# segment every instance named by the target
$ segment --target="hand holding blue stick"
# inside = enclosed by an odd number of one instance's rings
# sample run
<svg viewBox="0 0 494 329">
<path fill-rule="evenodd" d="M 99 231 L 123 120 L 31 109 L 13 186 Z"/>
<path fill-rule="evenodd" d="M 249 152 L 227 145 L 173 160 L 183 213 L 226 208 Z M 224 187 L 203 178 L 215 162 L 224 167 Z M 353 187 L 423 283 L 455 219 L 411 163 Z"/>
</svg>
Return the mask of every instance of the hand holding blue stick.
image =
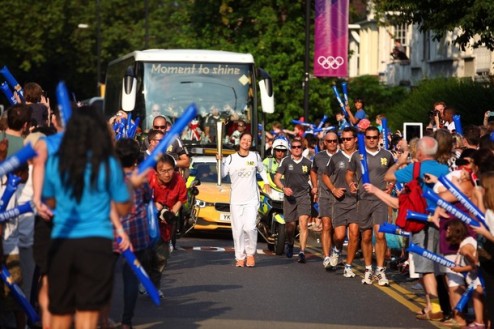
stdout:
<svg viewBox="0 0 494 329">
<path fill-rule="evenodd" d="M 365 138 L 364 134 L 360 133 L 358 135 L 358 148 L 360 156 L 361 167 L 362 175 L 362 182 L 363 184 L 370 183 L 370 179 L 368 170 L 367 155 L 366 149 L 365 146 L 365 142 L 364 138 Z"/>
<path fill-rule="evenodd" d="M 25 102 L 24 97 L 24 91 L 20 84 L 17 81 L 6 66 L 4 66 L 1 70 L 0 68 L 0 73 L 4 76 L 8 83 L 17 93 L 22 101 Z"/>
<path fill-rule="evenodd" d="M 18 285 L 14 281 L 11 275 L 5 265 L 2 265 L 2 270 L 0 273 L 0 277 L 8 287 L 10 291 L 14 297 L 19 303 L 29 318 L 31 323 L 35 323 L 40 321 L 40 317 L 26 298 L 24 294 Z"/>
<path fill-rule="evenodd" d="M 148 293 L 152 300 L 155 305 L 160 305 L 160 301 L 159 292 L 151 281 L 148 275 L 144 269 L 141 264 L 137 259 L 134 253 L 128 248 L 122 252 L 122 254 L 133 271 Z M 117 243 L 121 243 L 122 239 L 121 237 L 117 237 Z"/>
</svg>

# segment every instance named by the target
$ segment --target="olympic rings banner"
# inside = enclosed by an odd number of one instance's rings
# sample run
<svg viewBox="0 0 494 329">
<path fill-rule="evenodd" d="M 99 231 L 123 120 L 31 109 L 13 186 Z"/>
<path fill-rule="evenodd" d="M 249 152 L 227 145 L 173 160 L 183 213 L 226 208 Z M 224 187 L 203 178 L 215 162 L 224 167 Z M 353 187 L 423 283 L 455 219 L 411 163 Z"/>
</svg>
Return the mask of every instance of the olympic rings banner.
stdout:
<svg viewBox="0 0 494 329">
<path fill-rule="evenodd" d="M 348 77 L 348 31 L 349 9 L 349 0 L 315 0 L 315 36 L 314 59 L 314 75 L 321 77 Z"/>
</svg>

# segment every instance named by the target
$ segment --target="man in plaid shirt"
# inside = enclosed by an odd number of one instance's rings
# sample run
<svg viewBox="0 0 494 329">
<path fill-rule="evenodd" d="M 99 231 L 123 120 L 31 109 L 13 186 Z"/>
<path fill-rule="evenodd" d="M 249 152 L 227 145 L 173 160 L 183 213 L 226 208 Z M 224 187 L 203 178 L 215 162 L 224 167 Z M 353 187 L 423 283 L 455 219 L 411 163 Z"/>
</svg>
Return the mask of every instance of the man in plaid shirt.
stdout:
<svg viewBox="0 0 494 329">
<path fill-rule="evenodd" d="M 149 185 L 146 183 L 134 189 L 133 199 L 134 203 L 132 210 L 128 215 L 120 218 L 123 228 L 129 237 L 134 252 L 138 260 L 143 264 L 149 263 L 149 247 L 151 243 L 149 233 L 147 214 L 147 205 L 152 199 L 152 191 Z M 124 260 L 122 269 L 123 283 L 124 308 L 122 318 L 122 329 L 128 329 L 132 328 L 132 319 L 138 295 L 138 280 L 131 268 Z M 134 170 L 140 155 L 139 143 L 132 139 L 120 139 L 116 145 L 116 153 L 119 158 L 126 176 L 126 179 Z M 118 245 L 114 241 L 114 251 L 118 251 Z"/>
</svg>

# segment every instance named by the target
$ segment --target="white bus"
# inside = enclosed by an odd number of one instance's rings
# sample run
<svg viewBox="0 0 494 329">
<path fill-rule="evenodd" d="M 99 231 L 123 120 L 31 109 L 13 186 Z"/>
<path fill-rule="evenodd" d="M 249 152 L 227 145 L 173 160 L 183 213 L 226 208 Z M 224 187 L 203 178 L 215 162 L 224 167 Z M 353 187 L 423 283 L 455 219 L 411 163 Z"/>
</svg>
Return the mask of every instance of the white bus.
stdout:
<svg viewBox="0 0 494 329">
<path fill-rule="evenodd" d="M 105 114 L 109 117 L 122 109 L 132 114 L 132 118 L 140 117 L 142 132 L 147 132 L 152 127 L 152 119 L 157 115 L 164 115 L 173 122 L 178 118 L 186 107 L 193 102 L 197 105 L 200 114 L 182 137 L 184 143 L 192 154 L 203 154 L 205 149 L 216 146 L 214 133 L 209 128 L 209 137 L 204 134 L 208 130 L 207 125 L 220 117 L 225 124 L 225 133 L 223 137 L 224 147 L 233 147 L 226 136 L 236 128 L 238 120 L 243 120 L 254 137 L 254 146 L 262 153 L 258 136 L 258 125 L 263 117 L 258 110 L 258 99 L 261 99 L 263 113 L 274 113 L 274 98 L 271 78 L 265 71 L 255 66 L 253 56 L 249 54 L 222 51 L 182 49 L 170 50 L 152 49 L 141 51 L 135 51 L 109 63 L 107 71 L 104 107 Z"/>
</svg>

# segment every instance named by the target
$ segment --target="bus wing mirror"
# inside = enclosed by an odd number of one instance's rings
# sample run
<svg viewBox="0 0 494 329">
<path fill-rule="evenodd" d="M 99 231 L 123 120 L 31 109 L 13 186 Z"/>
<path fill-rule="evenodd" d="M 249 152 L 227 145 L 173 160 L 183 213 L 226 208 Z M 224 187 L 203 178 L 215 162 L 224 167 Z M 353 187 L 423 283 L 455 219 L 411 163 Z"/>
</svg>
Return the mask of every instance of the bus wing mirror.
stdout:
<svg viewBox="0 0 494 329">
<path fill-rule="evenodd" d="M 259 84 L 259 88 L 261 97 L 261 101 L 262 111 L 265 113 L 274 113 L 274 94 L 272 80 L 269 74 L 265 70 L 258 68 Z"/>
<path fill-rule="evenodd" d="M 270 82 L 269 84 L 267 80 L 263 80 L 259 81 L 259 88 L 261 97 L 261 101 L 262 111 L 265 113 L 274 113 L 274 95 L 272 91 L 271 83 Z"/>
<path fill-rule="evenodd" d="M 122 109 L 127 112 L 132 111 L 135 107 L 136 96 L 137 80 L 134 73 L 133 68 L 129 67 L 123 79 L 122 84 Z"/>
</svg>

